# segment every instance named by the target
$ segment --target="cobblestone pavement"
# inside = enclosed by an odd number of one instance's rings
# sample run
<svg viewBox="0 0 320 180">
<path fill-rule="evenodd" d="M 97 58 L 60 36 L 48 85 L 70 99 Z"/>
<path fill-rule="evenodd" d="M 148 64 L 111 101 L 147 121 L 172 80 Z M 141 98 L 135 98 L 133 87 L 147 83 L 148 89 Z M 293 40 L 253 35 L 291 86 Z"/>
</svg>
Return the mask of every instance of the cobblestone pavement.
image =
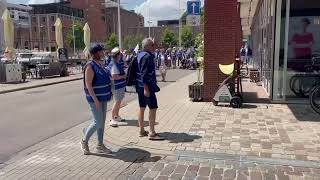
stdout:
<svg viewBox="0 0 320 180">
<path fill-rule="evenodd" d="M 83 156 L 79 144 L 82 135 L 81 128 L 88 126 L 87 122 L 40 143 L 28 149 L 29 155 L 20 157 L 19 155 L 5 164 L 4 168 L 0 169 L 0 179 L 121 179 L 216 179 L 285 180 L 290 179 L 295 180 L 305 179 L 320 180 L 320 162 L 319 158 L 320 142 L 319 123 L 320 119 L 319 115 L 313 113 L 309 107 L 304 105 L 285 105 L 247 104 L 241 109 L 233 109 L 223 106 L 215 107 L 210 103 L 191 103 L 187 97 L 187 85 L 196 79 L 196 75 L 192 74 L 162 89 L 158 95 L 160 107 L 158 113 L 158 124 L 156 128 L 167 140 L 158 142 L 150 141 L 145 138 L 139 138 L 136 116 L 137 108 L 137 101 L 130 103 L 122 109 L 122 116 L 128 120 L 121 124 L 119 128 L 106 128 L 106 144 L 114 151 L 114 155 L 105 156 L 93 153 L 89 156 Z M 90 148 L 94 148 L 95 141 L 91 141 Z M 148 129 L 148 122 L 144 123 Z"/>
</svg>

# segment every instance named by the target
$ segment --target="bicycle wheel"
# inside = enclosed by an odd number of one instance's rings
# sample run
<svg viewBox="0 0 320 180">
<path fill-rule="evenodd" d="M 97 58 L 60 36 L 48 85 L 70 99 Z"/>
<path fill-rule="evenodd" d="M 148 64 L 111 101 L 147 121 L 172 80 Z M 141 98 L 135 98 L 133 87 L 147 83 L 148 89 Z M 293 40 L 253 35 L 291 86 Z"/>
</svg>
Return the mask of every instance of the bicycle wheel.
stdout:
<svg viewBox="0 0 320 180">
<path fill-rule="evenodd" d="M 319 113 L 320 115 L 320 86 L 315 87 L 311 92 L 310 95 L 310 102 L 311 106 L 315 112 Z"/>
<path fill-rule="evenodd" d="M 317 77 L 304 77 L 301 79 L 300 86 L 300 95 L 301 93 L 302 97 L 307 97 L 305 98 L 309 97 L 310 93 L 313 89 L 318 83 L 318 81 L 319 81 Z"/>
<path fill-rule="evenodd" d="M 300 80 L 301 76 L 299 75 L 295 75 L 291 77 L 289 84 L 291 90 L 296 96 L 301 97 L 303 96 L 300 91 Z"/>
</svg>

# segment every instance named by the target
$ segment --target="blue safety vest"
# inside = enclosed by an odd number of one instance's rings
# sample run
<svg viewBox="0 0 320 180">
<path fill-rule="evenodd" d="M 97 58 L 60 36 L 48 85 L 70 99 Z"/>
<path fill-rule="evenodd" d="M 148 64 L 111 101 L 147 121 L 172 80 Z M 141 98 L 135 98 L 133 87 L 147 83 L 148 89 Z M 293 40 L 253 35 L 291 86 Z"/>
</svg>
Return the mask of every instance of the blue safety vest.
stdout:
<svg viewBox="0 0 320 180">
<path fill-rule="evenodd" d="M 118 75 L 122 76 L 125 75 L 125 70 L 124 72 L 125 64 L 123 60 L 122 58 L 119 63 L 112 61 L 110 62 L 108 67 L 110 70 L 111 72 L 112 66 L 114 66 L 115 65 L 119 71 L 121 73 Z M 119 80 L 113 80 L 114 84 L 115 91 L 116 90 L 121 89 L 126 87 L 126 79 L 123 79 Z"/>
<path fill-rule="evenodd" d="M 157 84 L 156 75 L 155 65 L 153 59 L 147 59 L 151 61 L 148 64 L 148 70 L 147 74 L 143 74 L 141 73 L 142 65 L 141 67 L 142 62 L 141 62 L 144 57 L 150 53 L 147 52 L 140 52 L 138 55 L 138 64 L 137 79 L 138 83 L 137 85 L 139 89 L 144 88 L 144 84 L 146 83 L 149 87 L 150 91 L 157 92 L 152 90 L 154 90 L 158 88 Z M 143 82 L 144 77 L 142 76 L 148 76 L 148 82 Z M 151 54 L 150 56 L 152 56 Z"/>
<path fill-rule="evenodd" d="M 93 89 L 97 98 L 100 102 L 105 102 L 110 100 L 112 95 L 111 86 L 111 80 L 110 73 L 107 67 L 105 66 L 99 65 L 95 62 L 93 61 L 89 61 L 86 66 L 89 64 L 91 65 L 93 70 L 94 74 L 93 82 L 92 83 Z M 84 80 L 84 89 L 87 101 L 92 103 L 93 102 L 94 102 L 93 98 L 91 97 L 87 88 L 85 84 L 85 77 Z"/>
</svg>

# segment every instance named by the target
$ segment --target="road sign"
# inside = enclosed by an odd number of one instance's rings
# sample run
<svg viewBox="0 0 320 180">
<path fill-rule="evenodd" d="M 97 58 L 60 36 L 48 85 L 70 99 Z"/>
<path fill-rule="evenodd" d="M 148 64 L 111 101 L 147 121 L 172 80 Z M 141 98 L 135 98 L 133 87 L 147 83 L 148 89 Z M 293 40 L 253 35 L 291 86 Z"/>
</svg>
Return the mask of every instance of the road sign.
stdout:
<svg viewBox="0 0 320 180">
<path fill-rule="evenodd" d="M 188 15 L 186 19 L 187 25 L 190 26 L 200 26 L 201 19 L 199 15 Z"/>
<path fill-rule="evenodd" d="M 201 1 L 188 1 L 187 4 L 187 9 L 188 15 L 200 15 L 201 13 Z"/>
</svg>

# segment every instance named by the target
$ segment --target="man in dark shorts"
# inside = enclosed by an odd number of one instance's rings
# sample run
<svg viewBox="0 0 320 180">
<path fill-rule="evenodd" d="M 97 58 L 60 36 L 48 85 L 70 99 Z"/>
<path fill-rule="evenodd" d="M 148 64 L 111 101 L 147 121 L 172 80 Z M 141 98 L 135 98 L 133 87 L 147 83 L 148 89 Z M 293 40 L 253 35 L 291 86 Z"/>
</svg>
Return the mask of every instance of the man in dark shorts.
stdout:
<svg viewBox="0 0 320 180">
<path fill-rule="evenodd" d="M 148 38 L 142 41 L 142 46 L 143 50 L 138 54 L 138 64 L 137 83 L 136 88 L 138 95 L 140 109 L 139 112 L 139 117 L 140 137 L 149 136 L 149 140 L 164 140 L 164 138 L 158 135 L 155 131 L 155 127 L 156 113 L 158 106 L 157 100 L 156 93 L 160 91 L 160 89 L 157 85 L 155 63 L 154 59 L 155 45 L 152 39 Z M 144 130 L 144 113 L 147 106 L 150 108 L 149 115 L 149 121 L 150 133 Z"/>
</svg>

